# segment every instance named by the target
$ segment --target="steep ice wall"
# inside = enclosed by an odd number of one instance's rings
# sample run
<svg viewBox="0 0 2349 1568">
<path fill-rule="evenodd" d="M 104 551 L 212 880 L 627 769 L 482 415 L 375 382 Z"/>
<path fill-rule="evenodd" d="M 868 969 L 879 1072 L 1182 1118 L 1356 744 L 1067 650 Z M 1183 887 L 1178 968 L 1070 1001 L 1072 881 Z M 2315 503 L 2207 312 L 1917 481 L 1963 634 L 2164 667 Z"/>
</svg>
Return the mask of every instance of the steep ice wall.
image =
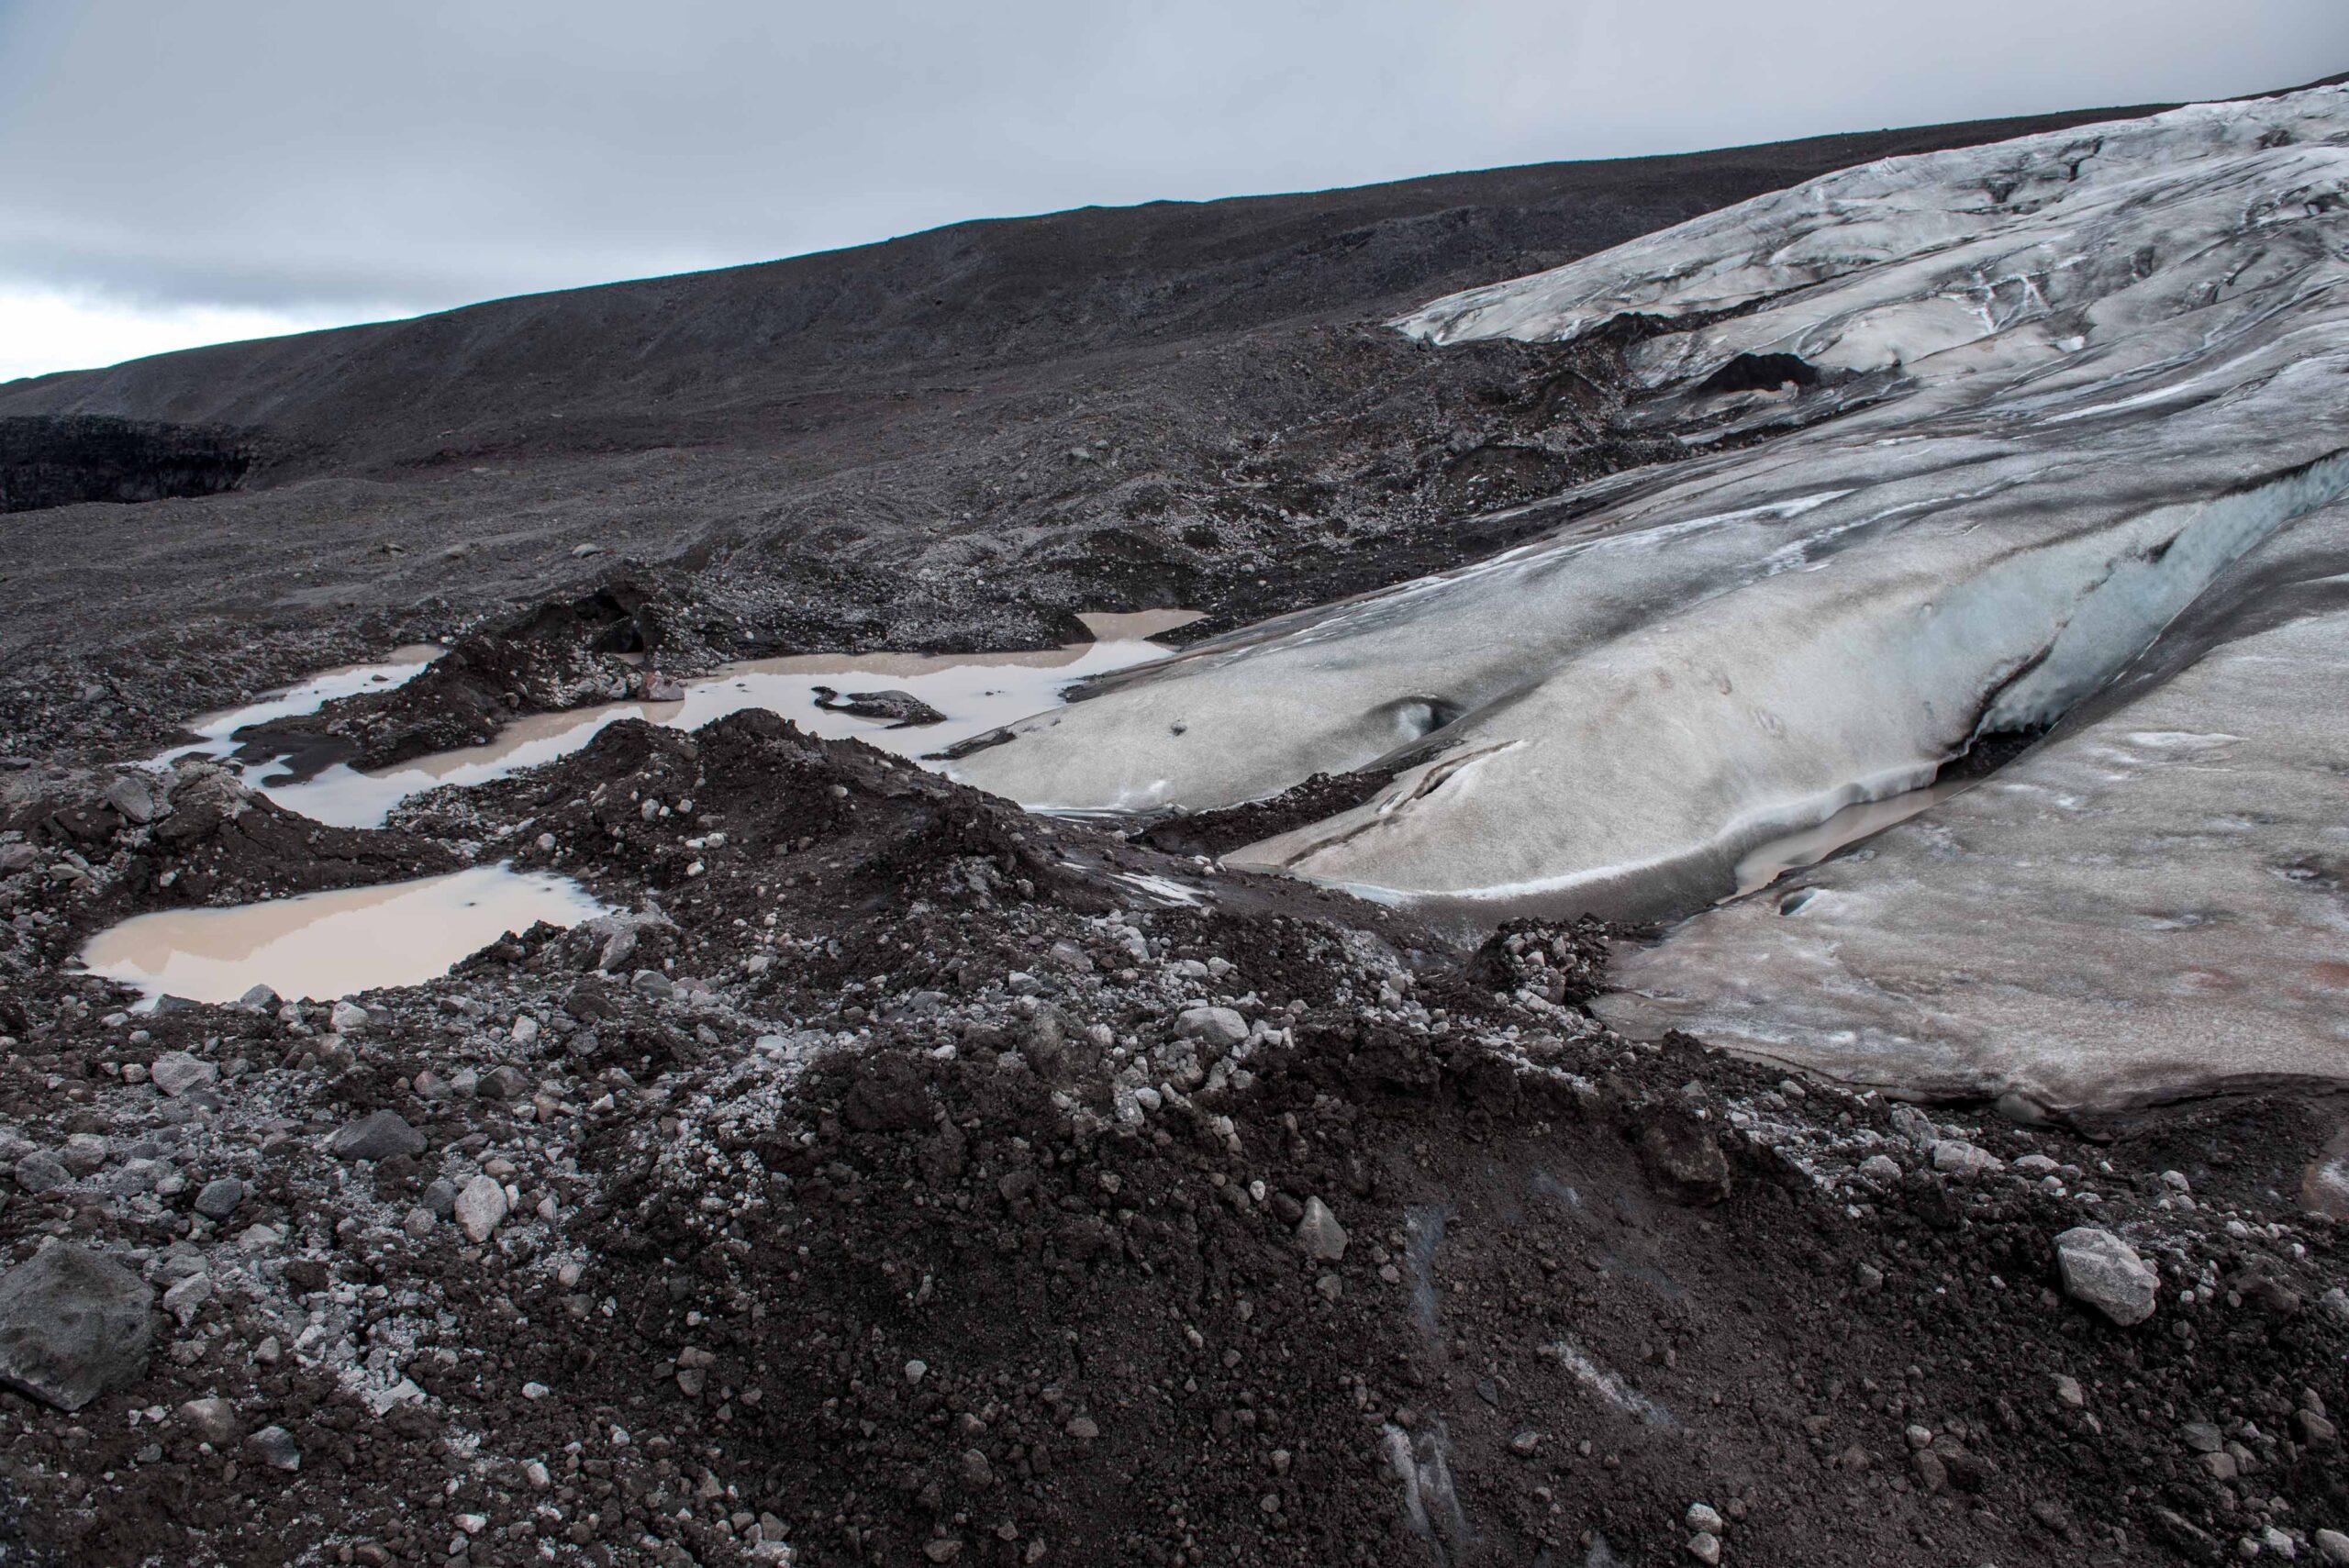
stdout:
<svg viewBox="0 0 2349 1568">
<path fill-rule="evenodd" d="M 2102 1106 L 2247 1083 L 2349 1073 L 2349 506 L 2337 506 L 2293 527 L 2257 573 L 2245 562 L 2227 621 L 2247 634 L 2218 641 L 2181 673 L 2065 731 L 1987 782 L 1786 884 L 1683 921 L 1652 950 L 1619 955 L 1602 1015 L 1634 1031 L 1688 1029 L 1709 1041 L 1914 1093 L 2023 1096 L 2049 1107 Z"/>
<path fill-rule="evenodd" d="M 1132 810 L 1222 806 L 1440 743 L 1369 804 L 1231 857 L 1476 918 L 1525 901 L 1642 913 L 1720 892 L 1737 856 L 1765 838 L 1921 781 L 1981 732 L 2044 723 L 2114 677 L 2221 572 L 2277 528 L 2349 489 L 2348 91 L 2323 89 L 1850 170 L 1537 276 L 1438 302 L 1400 325 L 1433 341 L 1571 336 L 1628 311 L 1691 324 L 1641 344 L 1632 367 L 1677 420 L 1724 428 L 1831 410 L 1837 417 L 1592 494 L 1575 524 L 1480 566 L 1249 629 L 1013 728 L 1011 740 L 955 763 L 956 776 L 1041 806 Z M 1790 362 L 1816 371 L 1777 389 L 1731 368 Z"/>
</svg>

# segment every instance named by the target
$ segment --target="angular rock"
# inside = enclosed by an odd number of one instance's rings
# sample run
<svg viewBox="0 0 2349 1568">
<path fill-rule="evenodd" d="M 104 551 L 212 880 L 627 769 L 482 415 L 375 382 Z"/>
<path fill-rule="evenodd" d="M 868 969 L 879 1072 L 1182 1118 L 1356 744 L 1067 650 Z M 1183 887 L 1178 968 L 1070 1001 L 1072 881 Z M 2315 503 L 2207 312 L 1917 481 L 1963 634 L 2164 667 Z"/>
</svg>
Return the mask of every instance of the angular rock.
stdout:
<svg viewBox="0 0 2349 1568">
<path fill-rule="evenodd" d="M 182 1404 L 175 1413 L 179 1421 L 195 1431 L 201 1440 L 217 1448 L 225 1447 L 235 1440 L 239 1424 L 235 1407 L 226 1399 L 215 1396 L 191 1400 Z"/>
<path fill-rule="evenodd" d="M 530 1087 L 529 1080 L 523 1073 L 509 1065 L 501 1065 L 478 1079 L 478 1093 L 484 1096 L 499 1101 L 512 1100 L 526 1095 Z"/>
<path fill-rule="evenodd" d="M 2215 1563 L 2222 1556 L 2222 1549 L 2217 1539 L 2184 1517 L 2168 1508 L 2157 1507 L 2151 1510 L 2152 1533 L 2191 1561 Z"/>
<path fill-rule="evenodd" d="M 213 1283 L 207 1274 L 198 1273 L 184 1279 L 165 1292 L 162 1307 L 176 1318 L 184 1329 L 190 1325 L 215 1293 Z"/>
<path fill-rule="evenodd" d="M 2154 1313 L 2158 1290 L 2158 1275 L 2128 1243 L 2109 1230 L 2093 1227 L 2076 1227 L 2056 1237 L 2057 1260 L 2066 1295 L 2099 1310 L 2113 1322 L 2125 1328 L 2143 1321 Z"/>
<path fill-rule="evenodd" d="M 243 1183 L 236 1177 L 225 1176 L 207 1183 L 198 1191 L 195 1203 L 197 1213 L 216 1221 L 227 1219 L 240 1204 L 244 1194 Z"/>
<path fill-rule="evenodd" d="M 271 1425 L 255 1432 L 245 1440 L 243 1449 L 258 1462 L 284 1472 L 297 1472 L 301 1463 L 301 1451 L 298 1444 L 290 1432 L 281 1426 Z"/>
<path fill-rule="evenodd" d="M 75 1177 L 87 1177 L 96 1173 L 107 1162 L 111 1151 L 106 1140 L 95 1134 L 78 1133 L 71 1136 L 59 1152 L 59 1159 Z"/>
<path fill-rule="evenodd" d="M 338 1034 L 350 1034 L 364 1028 L 370 1023 L 370 1015 L 364 1007 L 348 1000 L 339 1000 L 333 1005 L 329 1017 L 329 1026 Z"/>
<path fill-rule="evenodd" d="M 145 1372 L 150 1350 L 152 1289 L 136 1274 L 111 1260 L 72 1244 L 55 1243 L 0 1277 L 0 1383 L 61 1409 L 76 1411 L 102 1393 L 137 1380 Z"/>
<path fill-rule="evenodd" d="M 842 694 L 828 686 L 812 686 L 816 706 L 826 711 L 841 712 L 863 717 L 890 720 L 890 728 L 919 728 L 943 722 L 946 715 L 910 693 L 896 689 Z"/>
<path fill-rule="evenodd" d="M 1689 1206 L 1704 1206 L 1723 1201 L 1730 1194 L 1731 1172 L 1712 1122 L 1699 1118 L 1690 1110 L 1675 1107 L 1665 1110 L 1641 1131 L 1639 1151 L 1651 1180 L 1667 1197 Z"/>
<path fill-rule="evenodd" d="M 72 1174 L 56 1155 L 47 1151 L 37 1151 L 18 1160 L 16 1166 L 15 1178 L 20 1189 L 30 1195 L 39 1195 L 70 1184 L 73 1179 Z"/>
<path fill-rule="evenodd" d="M 1334 1214 L 1319 1196 L 1308 1196 L 1297 1233 L 1308 1256 L 1318 1261 L 1335 1262 L 1342 1259 L 1348 1243 L 1348 1236 Z"/>
<path fill-rule="evenodd" d="M 2003 1162 L 1978 1147 L 1962 1140 L 1945 1139 L 1934 1143 L 1932 1155 L 1933 1169 L 1965 1180 L 2002 1169 Z"/>
<path fill-rule="evenodd" d="M 413 1156 L 425 1151 L 427 1139 L 395 1111 L 382 1108 L 339 1129 L 330 1140 L 330 1151 L 340 1159 L 358 1161 L 380 1161 L 398 1155 Z"/>
<path fill-rule="evenodd" d="M 1182 1038 L 1195 1040 L 1212 1048 L 1222 1050 L 1242 1043 L 1248 1037 L 1249 1028 L 1243 1017 L 1231 1007 L 1202 1006 L 1186 1009 L 1178 1016 L 1176 1033 Z"/>
<path fill-rule="evenodd" d="M 218 1074 L 217 1065 L 201 1060 L 184 1051 L 171 1051 L 158 1056 L 150 1066 L 150 1077 L 158 1090 L 169 1096 L 177 1097 L 217 1081 Z"/>
<path fill-rule="evenodd" d="M 125 822 L 133 826 L 142 826 L 153 820 L 158 806 L 154 795 L 146 781 L 128 775 L 120 775 L 110 783 L 104 794 L 104 800 Z"/>
<path fill-rule="evenodd" d="M 492 1176 L 475 1175 L 456 1195 L 453 1205 L 454 1218 L 470 1240 L 477 1243 L 486 1241 L 507 1216 L 509 1206 L 504 1188 Z"/>
</svg>

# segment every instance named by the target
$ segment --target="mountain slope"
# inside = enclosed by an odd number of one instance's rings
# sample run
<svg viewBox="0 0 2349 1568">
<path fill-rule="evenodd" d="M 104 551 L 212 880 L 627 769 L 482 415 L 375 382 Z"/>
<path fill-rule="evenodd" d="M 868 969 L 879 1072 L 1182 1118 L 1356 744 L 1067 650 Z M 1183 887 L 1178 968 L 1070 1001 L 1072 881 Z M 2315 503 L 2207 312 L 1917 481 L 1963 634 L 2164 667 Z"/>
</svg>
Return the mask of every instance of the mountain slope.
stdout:
<svg viewBox="0 0 2349 1568">
<path fill-rule="evenodd" d="M 1038 217 L 963 224 L 869 246 L 721 271 L 502 300 L 408 320 L 197 350 L 0 388 L 0 414 L 106 413 L 144 419 L 254 426 L 361 461 L 401 455 L 449 426 L 493 429 L 520 415 L 608 419 L 634 431 L 646 410 L 757 417 L 774 397 L 876 375 L 935 376 L 1308 318 L 1360 319 L 1453 286 L 1548 265 L 1768 189 L 1868 159 L 2006 138 L 2090 117 L 2066 115 L 1821 138 L 1721 152 L 1497 170 L 1322 193 L 1064 212 Z"/>
</svg>

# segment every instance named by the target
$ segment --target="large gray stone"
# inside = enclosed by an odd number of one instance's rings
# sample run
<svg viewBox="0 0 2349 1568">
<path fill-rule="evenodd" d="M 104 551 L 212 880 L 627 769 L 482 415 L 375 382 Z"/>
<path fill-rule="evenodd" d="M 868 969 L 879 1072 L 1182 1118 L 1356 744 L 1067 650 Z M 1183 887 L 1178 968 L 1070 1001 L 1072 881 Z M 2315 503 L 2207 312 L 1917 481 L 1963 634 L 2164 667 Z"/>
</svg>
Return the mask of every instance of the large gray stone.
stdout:
<svg viewBox="0 0 2349 1568">
<path fill-rule="evenodd" d="M 72 1173 L 53 1152 L 38 1150 L 17 1160 L 15 1172 L 16 1182 L 23 1191 L 37 1195 L 70 1184 L 73 1179 Z"/>
<path fill-rule="evenodd" d="M 199 1191 L 195 1205 L 197 1212 L 208 1218 L 217 1221 L 226 1220 L 240 1204 L 244 1195 L 244 1185 L 238 1177 L 224 1176 L 206 1183 Z"/>
<path fill-rule="evenodd" d="M 126 822 L 134 826 L 146 824 L 153 820 L 157 807 L 153 794 L 145 781 L 128 775 L 116 777 L 105 791 L 104 799 Z"/>
<path fill-rule="evenodd" d="M 274 1469 L 288 1472 L 299 1471 L 301 1462 L 301 1451 L 297 1440 L 284 1427 L 273 1424 L 263 1428 L 246 1438 L 242 1448 L 257 1461 Z"/>
<path fill-rule="evenodd" d="M 1244 1041 L 1250 1033 L 1247 1022 L 1240 1013 L 1230 1007 L 1202 1006 L 1185 1009 L 1178 1018 L 1176 1033 L 1182 1038 L 1196 1040 L 1214 1049 L 1228 1049 Z"/>
<path fill-rule="evenodd" d="M 151 1288 L 136 1274 L 109 1259 L 71 1244 L 52 1245 L 0 1277 L 0 1382 L 59 1408 L 76 1411 L 102 1393 L 137 1380 L 145 1371 L 150 1351 Z"/>
<path fill-rule="evenodd" d="M 1308 1196 L 1297 1233 L 1308 1255 L 1318 1261 L 1335 1262 L 1342 1258 L 1348 1243 L 1348 1236 L 1334 1214 L 1319 1196 Z"/>
<path fill-rule="evenodd" d="M 455 1218 L 470 1240 L 477 1243 L 487 1241 L 507 1217 L 509 1210 L 508 1199 L 502 1185 L 487 1174 L 479 1174 L 471 1179 L 456 1196 L 452 1207 Z"/>
<path fill-rule="evenodd" d="M 423 1152 L 428 1143 L 424 1136 L 393 1110 L 381 1109 L 340 1129 L 330 1141 L 331 1151 L 340 1159 L 362 1161 L 380 1161 L 397 1155 L 415 1155 Z"/>
<path fill-rule="evenodd" d="M 150 1065 L 150 1073 L 156 1088 L 167 1095 L 176 1097 L 209 1084 L 217 1080 L 218 1071 L 217 1064 L 198 1059 L 186 1051 L 170 1051 L 159 1055 Z"/>
<path fill-rule="evenodd" d="M 2076 1227 L 2055 1237 L 2058 1263 L 2067 1295 L 2098 1309 L 2118 1325 L 2130 1326 L 2144 1321 L 2154 1312 L 2159 1284 L 2157 1274 L 2129 1244 L 2109 1230 L 2092 1227 Z"/>
</svg>

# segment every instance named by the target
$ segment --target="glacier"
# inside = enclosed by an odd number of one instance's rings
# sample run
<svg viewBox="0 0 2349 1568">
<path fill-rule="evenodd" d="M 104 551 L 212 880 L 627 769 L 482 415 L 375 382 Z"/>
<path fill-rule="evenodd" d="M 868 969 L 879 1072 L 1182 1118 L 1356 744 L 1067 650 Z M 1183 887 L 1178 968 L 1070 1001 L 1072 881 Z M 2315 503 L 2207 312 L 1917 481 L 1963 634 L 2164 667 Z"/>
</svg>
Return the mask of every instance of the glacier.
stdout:
<svg viewBox="0 0 2349 1568">
<path fill-rule="evenodd" d="M 1529 907 L 1642 917 L 1690 908 L 1732 891 L 1735 863 L 1755 846 L 1854 804 L 1915 789 L 1987 735 L 2040 729 L 2108 688 L 2236 564 L 2349 490 L 2349 91 L 2333 86 L 1865 165 L 1762 197 L 1553 271 L 1438 300 L 1394 325 L 1431 347 L 1499 336 L 1553 342 L 1633 322 L 1625 373 L 1646 394 L 1639 416 L 1687 442 L 1685 460 L 1566 492 L 1549 533 L 1486 562 L 1241 630 L 1100 685 L 948 765 L 956 777 L 1040 808 L 1141 813 L 1212 808 L 1275 795 L 1315 773 L 1398 769 L 1366 804 L 1227 856 L 1408 906 L 1464 930 Z"/>
<path fill-rule="evenodd" d="M 2023 758 L 1848 854 L 1676 925 L 1654 946 L 1618 954 L 1600 1016 L 1635 1035 L 1682 1028 L 1710 1042 L 1914 1095 L 2007 1099 L 2020 1114 L 2109 1110 L 2213 1090 L 2340 1078 L 2349 1072 L 2349 504 L 2298 522 L 2215 584 L 2198 621 L 2180 624 L 2169 671 L 2149 669 L 2079 711 Z"/>
</svg>

